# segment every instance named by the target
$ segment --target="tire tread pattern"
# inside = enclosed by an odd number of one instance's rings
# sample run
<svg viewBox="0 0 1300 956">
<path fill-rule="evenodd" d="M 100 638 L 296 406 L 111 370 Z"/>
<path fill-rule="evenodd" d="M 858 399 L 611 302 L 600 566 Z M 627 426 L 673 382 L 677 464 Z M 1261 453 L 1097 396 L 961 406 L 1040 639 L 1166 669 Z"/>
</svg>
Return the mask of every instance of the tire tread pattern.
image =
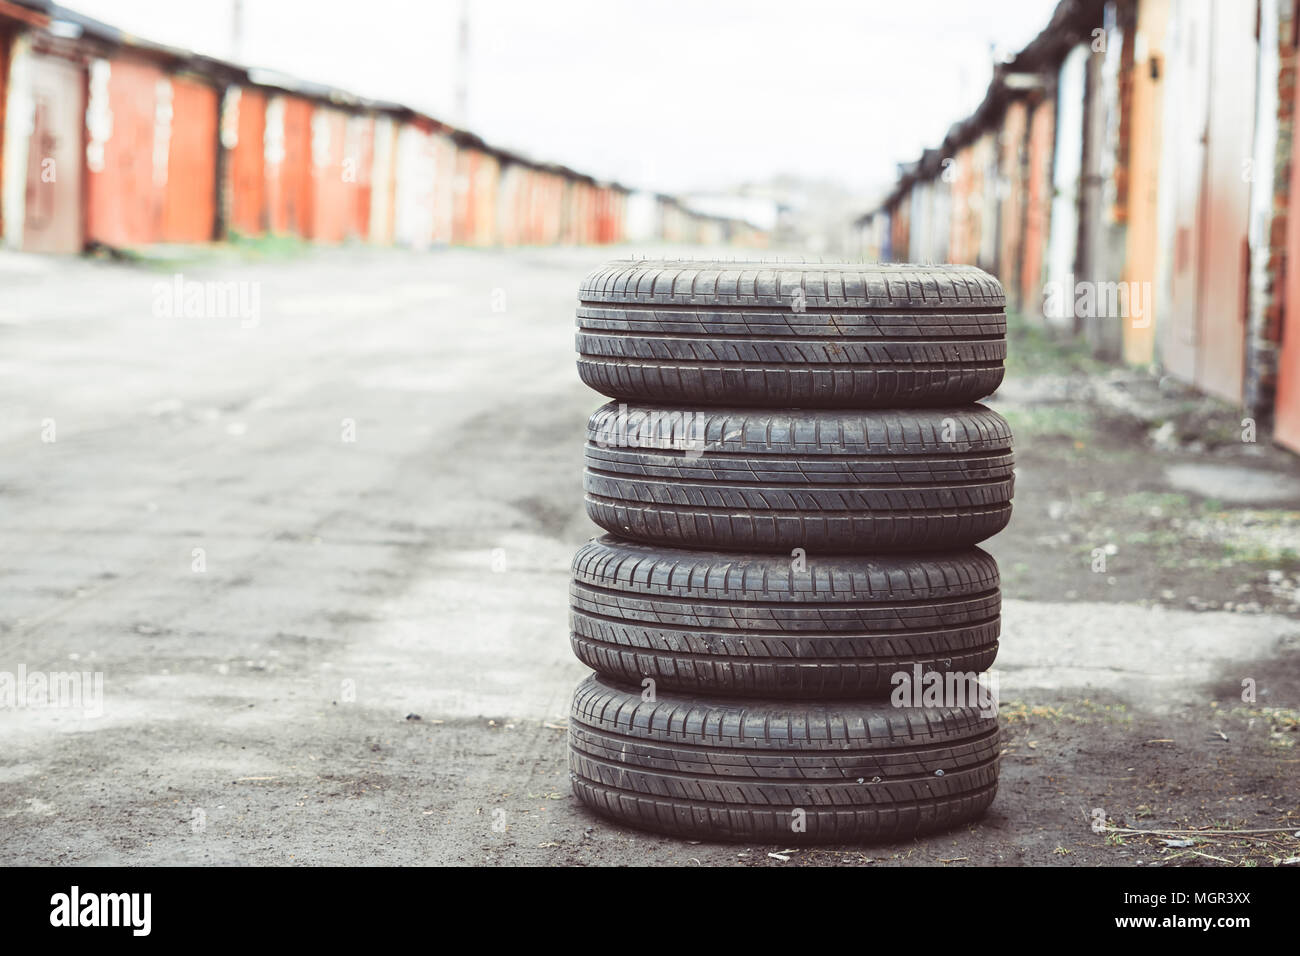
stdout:
<svg viewBox="0 0 1300 956">
<path fill-rule="evenodd" d="M 858 701 L 829 704 L 752 700 L 730 702 L 666 695 L 645 702 L 638 691 L 593 676 L 577 688 L 569 721 L 570 773 L 576 797 L 597 813 L 616 822 L 681 837 L 806 843 L 894 841 L 946 828 L 974 819 L 988 807 L 997 791 L 998 720 L 969 707 L 900 708 Z M 805 829 L 791 826 L 801 809 Z"/>
<path fill-rule="evenodd" d="M 999 575 L 993 557 L 978 549 L 910 556 L 808 558 L 801 570 L 787 557 L 678 550 L 637 544 L 606 535 L 590 542 L 575 554 L 570 592 L 570 637 L 575 656 L 598 672 L 637 686 L 648 677 L 660 688 L 676 692 L 790 698 L 867 697 L 889 694 L 897 672 L 983 672 L 996 658 L 1000 625 Z"/>
<path fill-rule="evenodd" d="M 632 400 L 754 405 L 758 407 L 852 407 L 929 406 L 970 402 L 991 394 L 1001 383 L 1006 352 L 1005 296 L 997 279 L 974 267 L 802 262 L 733 262 L 674 260 L 615 260 L 588 275 L 580 285 L 576 341 L 579 375 L 589 386 L 611 397 Z"/>
<path fill-rule="evenodd" d="M 772 552 L 801 547 L 812 553 L 934 550 L 974 544 L 1002 530 L 1010 518 L 1015 473 L 1010 430 L 1005 419 L 980 404 L 952 409 L 859 411 L 728 409 L 687 410 L 679 406 L 626 406 L 613 401 L 597 410 L 589 420 L 584 487 L 588 515 L 601 527 L 625 538 L 675 547 Z"/>
</svg>

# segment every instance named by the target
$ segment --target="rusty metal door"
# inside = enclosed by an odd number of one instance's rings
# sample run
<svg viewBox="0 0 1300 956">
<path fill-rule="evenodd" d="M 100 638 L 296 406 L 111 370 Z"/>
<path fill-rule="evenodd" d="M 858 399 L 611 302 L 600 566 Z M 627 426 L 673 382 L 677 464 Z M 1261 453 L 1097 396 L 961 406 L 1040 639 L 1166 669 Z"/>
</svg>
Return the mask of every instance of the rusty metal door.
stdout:
<svg viewBox="0 0 1300 956">
<path fill-rule="evenodd" d="M 1168 372 L 1187 383 L 1195 382 L 1199 339 L 1199 306 L 1201 279 L 1202 241 L 1201 229 L 1208 133 L 1210 37 L 1210 0 L 1188 0 L 1175 6 L 1170 25 L 1168 52 L 1168 88 L 1177 93 L 1166 98 L 1162 178 L 1162 189 L 1169 189 L 1169 227 L 1162 239 L 1169 251 L 1168 291 L 1157 330 L 1161 363 Z"/>
<path fill-rule="evenodd" d="M 1300 269 L 1289 268 L 1286 275 L 1285 297 L 1288 304 L 1282 334 L 1281 348 L 1278 361 L 1274 433 L 1275 440 L 1293 451 L 1300 452 L 1300 308 L 1288 305 L 1300 302 Z M 1291 164 L 1290 189 L 1290 209 L 1287 221 L 1286 249 L 1288 263 L 1300 263 L 1300 216 L 1300 162 Z"/>
<path fill-rule="evenodd" d="M 406 123 L 401 126 L 396 138 L 396 153 L 393 230 L 396 242 L 414 249 L 423 250 L 428 248 L 433 230 L 434 202 L 435 150 L 431 135 L 413 123 Z"/>
<path fill-rule="evenodd" d="M 293 96 L 287 100 L 285 116 L 285 162 L 283 172 L 287 202 L 289 232 L 306 238 L 313 217 L 312 202 L 313 198 L 311 168 L 311 121 L 313 103 Z"/>
<path fill-rule="evenodd" d="M 1196 386 L 1235 405 L 1241 403 L 1243 393 L 1247 321 L 1248 247 L 1250 183 L 1245 171 L 1253 138 L 1258 49 L 1255 4 L 1218 0 L 1211 6 L 1208 112 L 1204 202 L 1201 234 L 1202 244 Z"/>
<path fill-rule="evenodd" d="M 89 135 L 86 192 L 86 228 L 88 240 L 120 249 L 157 242 L 161 235 L 166 166 L 166 140 L 170 127 L 169 113 L 160 110 L 159 89 L 167 81 L 158 67 L 129 59 L 117 59 L 92 66 L 87 118 Z"/>
<path fill-rule="evenodd" d="M 1274 439 L 1293 451 L 1300 452 L 1300 162 L 1292 161 L 1290 166 L 1289 207 L 1286 223 L 1286 268 L 1284 296 L 1285 307 L 1280 352 L 1278 361 L 1275 406 Z M 1300 84 L 1294 87 L 1295 106 L 1300 109 Z"/>
<path fill-rule="evenodd" d="M 337 243 L 346 237 L 350 213 L 349 203 L 352 191 L 344 173 L 348 117 L 341 111 L 318 104 L 313 110 L 310 121 L 311 147 L 310 187 L 311 191 L 310 218 L 306 225 L 306 237 L 315 241 Z"/>
<path fill-rule="evenodd" d="M 231 204 L 229 225 L 231 230 L 246 235 L 260 235 L 267 230 L 265 148 L 264 138 L 267 98 L 262 91 L 242 88 L 239 93 L 236 140 L 230 159 Z"/>
<path fill-rule="evenodd" d="M 371 242 L 387 244 L 393 242 L 394 190 L 395 178 L 393 170 L 396 151 L 396 128 L 392 119 L 384 114 L 376 117 L 374 125 L 370 211 L 367 236 Z"/>
<path fill-rule="evenodd" d="M 1072 49 L 1062 62 L 1059 72 L 1054 127 L 1055 138 L 1046 268 L 1047 280 L 1068 307 L 1050 310 L 1047 321 L 1070 330 L 1074 327 L 1075 272 L 1078 247 L 1078 191 L 1082 166 L 1085 81 L 1088 46 L 1080 45 Z"/>
<path fill-rule="evenodd" d="M 4 184 L 4 133 L 6 122 L 6 111 L 9 99 L 8 92 L 8 82 L 13 34 L 8 25 L 0 26 L 0 184 Z M 0 237 L 4 237 L 4 215 L 3 202 L 0 202 Z"/>
<path fill-rule="evenodd" d="M 1050 204 L 1052 200 L 1051 182 L 1055 116 L 1053 100 L 1045 98 L 1034 107 L 1030 121 L 1028 183 L 1024 221 L 1023 252 L 1020 268 L 1021 294 L 1021 307 L 1031 315 L 1042 317 L 1042 293 L 1048 237 Z"/>
<path fill-rule="evenodd" d="M 83 248 L 82 181 L 83 170 L 82 143 L 85 80 L 82 69 L 70 61 L 55 57 L 36 54 L 31 57 L 31 84 L 33 121 L 28 150 L 23 247 L 30 252 L 75 253 Z"/>
<path fill-rule="evenodd" d="M 170 242 L 205 242 L 214 239 L 216 223 L 216 163 L 220 106 L 220 98 L 216 89 L 204 82 L 186 77 L 171 77 L 171 120 L 163 226 L 163 240 Z"/>
<path fill-rule="evenodd" d="M 1123 328 L 1123 358 L 1132 365 L 1150 365 L 1155 359 L 1155 331 L 1164 318 L 1154 306 L 1160 250 L 1159 205 L 1161 146 L 1164 133 L 1162 114 L 1167 76 L 1165 47 L 1169 10 L 1168 0 L 1148 1 L 1139 6 L 1135 35 L 1135 46 L 1131 77 L 1130 142 L 1127 223 L 1127 250 L 1123 276 L 1126 282 L 1147 283 L 1152 292 L 1152 313 L 1139 322 L 1126 321 Z M 1181 91 L 1173 91 L 1170 95 L 1181 95 Z"/>
<path fill-rule="evenodd" d="M 372 199 L 374 155 L 374 117 L 366 115 L 355 115 L 348 118 L 345 137 L 343 178 L 349 187 L 346 233 L 348 239 L 364 240 L 368 237 Z"/>
<path fill-rule="evenodd" d="M 265 138 L 269 227 L 272 233 L 305 236 L 311 219 L 312 190 L 311 167 L 311 103 L 296 96 L 285 95 L 274 97 L 267 105 Z"/>
</svg>

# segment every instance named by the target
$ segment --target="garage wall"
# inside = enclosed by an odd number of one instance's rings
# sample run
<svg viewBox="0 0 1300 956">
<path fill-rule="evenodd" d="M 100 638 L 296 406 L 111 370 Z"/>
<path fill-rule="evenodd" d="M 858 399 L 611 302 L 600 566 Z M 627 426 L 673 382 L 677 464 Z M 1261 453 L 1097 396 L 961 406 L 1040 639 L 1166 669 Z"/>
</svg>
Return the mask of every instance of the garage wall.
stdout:
<svg viewBox="0 0 1300 956">
<path fill-rule="evenodd" d="M 197 77 L 178 75 L 159 87 L 158 111 L 161 117 L 170 112 L 164 200 L 162 241 L 188 243 L 206 242 L 216 238 L 217 162 L 219 143 L 218 136 L 221 94 L 214 85 Z M 160 118 L 159 129 L 164 126 Z"/>
<path fill-rule="evenodd" d="M 28 66 L 29 119 L 22 246 L 25 251 L 52 253 L 75 253 L 83 249 L 84 235 L 83 206 L 83 119 L 85 104 L 86 72 L 80 63 L 55 54 L 33 51 Z"/>
<path fill-rule="evenodd" d="M 226 95 L 226 111 L 230 114 L 223 117 L 223 146 L 228 150 L 226 168 L 228 195 L 228 229 L 246 236 L 260 236 L 266 231 L 268 223 L 265 144 L 263 140 L 266 126 L 267 94 L 259 89 L 234 87 Z M 233 136 L 224 136 L 228 127 L 233 130 Z"/>
<path fill-rule="evenodd" d="M 165 73 L 155 65 L 129 56 L 95 61 L 91 67 L 89 124 L 87 229 L 90 240 L 123 249 L 156 242 L 162 237 L 166 182 L 169 162 L 170 102 L 160 91 L 169 85 Z"/>
</svg>

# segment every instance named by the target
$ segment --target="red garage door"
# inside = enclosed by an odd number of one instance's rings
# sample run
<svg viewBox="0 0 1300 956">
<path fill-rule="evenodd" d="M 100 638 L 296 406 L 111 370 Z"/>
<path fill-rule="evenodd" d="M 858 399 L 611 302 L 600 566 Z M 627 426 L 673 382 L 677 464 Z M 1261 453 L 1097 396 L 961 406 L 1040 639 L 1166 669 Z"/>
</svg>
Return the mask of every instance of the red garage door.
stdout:
<svg viewBox="0 0 1300 956">
<path fill-rule="evenodd" d="M 84 73 L 78 66 L 62 58 L 37 54 L 31 59 L 31 85 L 34 109 L 34 123 L 29 145 L 22 247 L 28 251 L 58 253 L 74 253 L 82 250 L 82 135 L 84 107 Z"/>
</svg>

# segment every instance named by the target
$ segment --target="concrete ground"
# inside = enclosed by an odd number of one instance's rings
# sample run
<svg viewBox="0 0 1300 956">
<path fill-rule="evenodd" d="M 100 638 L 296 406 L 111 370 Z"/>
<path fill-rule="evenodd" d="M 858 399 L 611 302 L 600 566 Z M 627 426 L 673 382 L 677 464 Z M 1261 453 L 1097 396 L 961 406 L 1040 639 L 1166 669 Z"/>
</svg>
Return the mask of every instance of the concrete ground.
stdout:
<svg viewBox="0 0 1300 956">
<path fill-rule="evenodd" d="M 1300 471 L 1293 456 L 1239 439 L 1236 413 L 1102 370 L 1022 329 L 1013 342 L 1012 378 L 992 402 L 1017 428 L 1018 482 L 1012 527 L 986 546 L 1002 563 L 1006 603 L 999 671 L 1005 743 L 1000 796 L 981 823 L 900 846 L 826 848 L 769 856 L 785 847 L 688 844 L 615 827 L 585 813 L 569 794 L 564 750 L 568 697 L 585 672 L 569 653 L 566 628 L 568 559 L 595 530 L 582 512 L 581 447 L 585 418 L 602 400 L 576 379 L 571 315 L 577 283 L 610 249 L 495 252 L 324 251 L 296 257 L 235 254 L 146 265 L 7 256 L 0 259 L 0 740 L 0 864 L 853 864 L 1276 864 L 1300 856 L 1300 785 L 1296 700 L 1300 690 Z M 42 708 L 4 697 L 3 674 L 102 674 L 102 714 L 91 692 L 74 707 Z M 185 281 L 244 282 L 244 310 L 168 303 L 178 271 Z M 1114 827 L 1269 830 L 1166 847 L 1157 836 L 1091 832 L 1094 808 Z M 1107 397 L 1148 388 L 1175 406 L 1165 422 L 1144 421 Z"/>
</svg>

